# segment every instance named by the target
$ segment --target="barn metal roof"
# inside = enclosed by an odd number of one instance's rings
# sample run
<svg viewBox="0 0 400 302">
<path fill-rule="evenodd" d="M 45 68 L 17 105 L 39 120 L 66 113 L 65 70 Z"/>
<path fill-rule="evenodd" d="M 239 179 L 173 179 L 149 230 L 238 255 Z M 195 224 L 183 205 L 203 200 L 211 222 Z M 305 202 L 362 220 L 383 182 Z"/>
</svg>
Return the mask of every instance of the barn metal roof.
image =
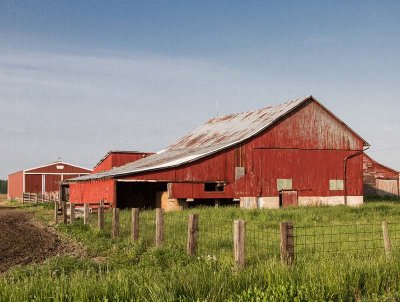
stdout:
<svg viewBox="0 0 400 302">
<path fill-rule="evenodd" d="M 274 123 L 285 116 L 306 101 L 310 99 L 317 101 L 311 96 L 297 99 L 281 104 L 247 112 L 232 114 L 214 118 L 210 120 L 167 148 L 153 155 L 108 171 L 89 175 L 73 179 L 72 181 L 84 181 L 116 177 L 143 172 L 175 167 L 198 160 L 244 141 L 266 129 Z M 369 144 L 361 138 L 366 146 Z M 354 131 L 349 128 L 354 133 L 358 136 Z"/>
</svg>

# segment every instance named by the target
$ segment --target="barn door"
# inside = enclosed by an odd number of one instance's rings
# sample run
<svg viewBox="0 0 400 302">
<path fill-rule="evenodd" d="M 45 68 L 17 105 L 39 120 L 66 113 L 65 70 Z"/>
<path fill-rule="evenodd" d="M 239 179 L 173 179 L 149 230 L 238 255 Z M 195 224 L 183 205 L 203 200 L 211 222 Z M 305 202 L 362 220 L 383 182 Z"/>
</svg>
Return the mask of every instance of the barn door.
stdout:
<svg viewBox="0 0 400 302">
<path fill-rule="evenodd" d="M 281 202 L 281 206 L 285 208 L 287 207 L 294 206 L 298 206 L 298 192 L 296 191 L 281 191 L 280 194 Z"/>
</svg>

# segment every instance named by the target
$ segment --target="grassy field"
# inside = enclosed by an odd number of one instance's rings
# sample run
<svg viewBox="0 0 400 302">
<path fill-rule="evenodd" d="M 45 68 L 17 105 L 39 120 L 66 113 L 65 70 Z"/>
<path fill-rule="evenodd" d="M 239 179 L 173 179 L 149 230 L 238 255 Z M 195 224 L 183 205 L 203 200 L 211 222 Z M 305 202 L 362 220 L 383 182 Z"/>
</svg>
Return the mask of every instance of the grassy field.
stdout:
<svg viewBox="0 0 400 302">
<path fill-rule="evenodd" d="M 25 300 L 46 301 L 400 301 L 400 242 L 400 228 L 397 221 L 400 216 L 400 204 L 393 202 L 370 202 L 359 208 L 340 207 L 315 207 L 274 210 L 244 210 L 237 208 L 205 208 L 165 214 L 165 246 L 159 249 L 154 248 L 154 211 L 141 212 L 140 239 L 138 243 L 132 244 L 129 239 L 130 211 L 121 211 L 121 238 L 111 239 L 111 214 L 106 214 L 106 229 L 99 232 L 96 227 L 96 216 L 91 216 L 91 226 L 84 226 L 80 220 L 75 225 L 59 225 L 55 227 L 60 233 L 86 246 L 86 255 L 79 259 L 66 255 L 53 258 L 43 264 L 14 269 L 0 279 L 0 301 L 21 301 Z M 281 265 L 279 258 L 279 225 L 280 221 L 294 221 L 297 250 L 295 265 L 290 266 Z M 232 258 L 232 225 L 234 219 L 246 219 L 247 265 L 244 269 L 236 268 Z M 186 257 L 185 252 L 188 213 L 197 212 L 200 217 L 199 250 L 195 257 Z M 394 245 L 392 259 L 385 259 L 380 225 L 383 220 L 389 221 L 389 229 Z M 46 223 L 52 224 L 52 210 L 50 206 L 35 206 L 26 208 L 33 212 L 38 219 Z"/>
</svg>

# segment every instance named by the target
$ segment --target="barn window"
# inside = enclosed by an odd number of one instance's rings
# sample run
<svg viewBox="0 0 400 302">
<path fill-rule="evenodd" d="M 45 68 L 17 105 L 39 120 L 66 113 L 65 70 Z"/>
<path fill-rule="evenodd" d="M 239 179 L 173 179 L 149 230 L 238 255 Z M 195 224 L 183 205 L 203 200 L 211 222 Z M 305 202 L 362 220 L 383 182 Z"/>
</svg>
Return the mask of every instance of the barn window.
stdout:
<svg viewBox="0 0 400 302">
<path fill-rule="evenodd" d="M 56 169 L 59 170 L 63 170 L 64 169 L 64 165 L 56 165 Z"/>
<path fill-rule="evenodd" d="M 344 181 L 342 180 L 329 180 L 329 187 L 331 191 L 344 190 Z"/>
<path fill-rule="evenodd" d="M 287 190 L 292 190 L 292 179 L 277 179 L 277 189 L 278 191 Z"/>
<path fill-rule="evenodd" d="M 221 183 L 205 183 L 204 188 L 205 191 L 208 192 L 223 192 L 224 190 L 224 185 Z"/>
</svg>

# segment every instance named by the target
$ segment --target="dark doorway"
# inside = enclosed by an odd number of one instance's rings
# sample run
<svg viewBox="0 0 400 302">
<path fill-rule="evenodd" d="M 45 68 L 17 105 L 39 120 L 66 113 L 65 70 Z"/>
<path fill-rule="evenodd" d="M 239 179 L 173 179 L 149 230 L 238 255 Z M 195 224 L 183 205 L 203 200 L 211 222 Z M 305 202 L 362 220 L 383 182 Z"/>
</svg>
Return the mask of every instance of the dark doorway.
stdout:
<svg viewBox="0 0 400 302">
<path fill-rule="evenodd" d="M 163 192 L 167 191 L 167 183 L 159 182 L 117 182 L 117 208 L 140 208 L 151 209 L 159 206 L 159 202 L 157 202 L 157 197 L 161 194 L 157 194 L 157 192 Z"/>
<path fill-rule="evenodd" d="M 61 201 L 65 201 L 69 202 L 70 193 L 68 192 L 70 191 L 69 184 L 62 184 L 60 188 L 61 188 L 60 193 L 60 199 Z"/>
</svg>

